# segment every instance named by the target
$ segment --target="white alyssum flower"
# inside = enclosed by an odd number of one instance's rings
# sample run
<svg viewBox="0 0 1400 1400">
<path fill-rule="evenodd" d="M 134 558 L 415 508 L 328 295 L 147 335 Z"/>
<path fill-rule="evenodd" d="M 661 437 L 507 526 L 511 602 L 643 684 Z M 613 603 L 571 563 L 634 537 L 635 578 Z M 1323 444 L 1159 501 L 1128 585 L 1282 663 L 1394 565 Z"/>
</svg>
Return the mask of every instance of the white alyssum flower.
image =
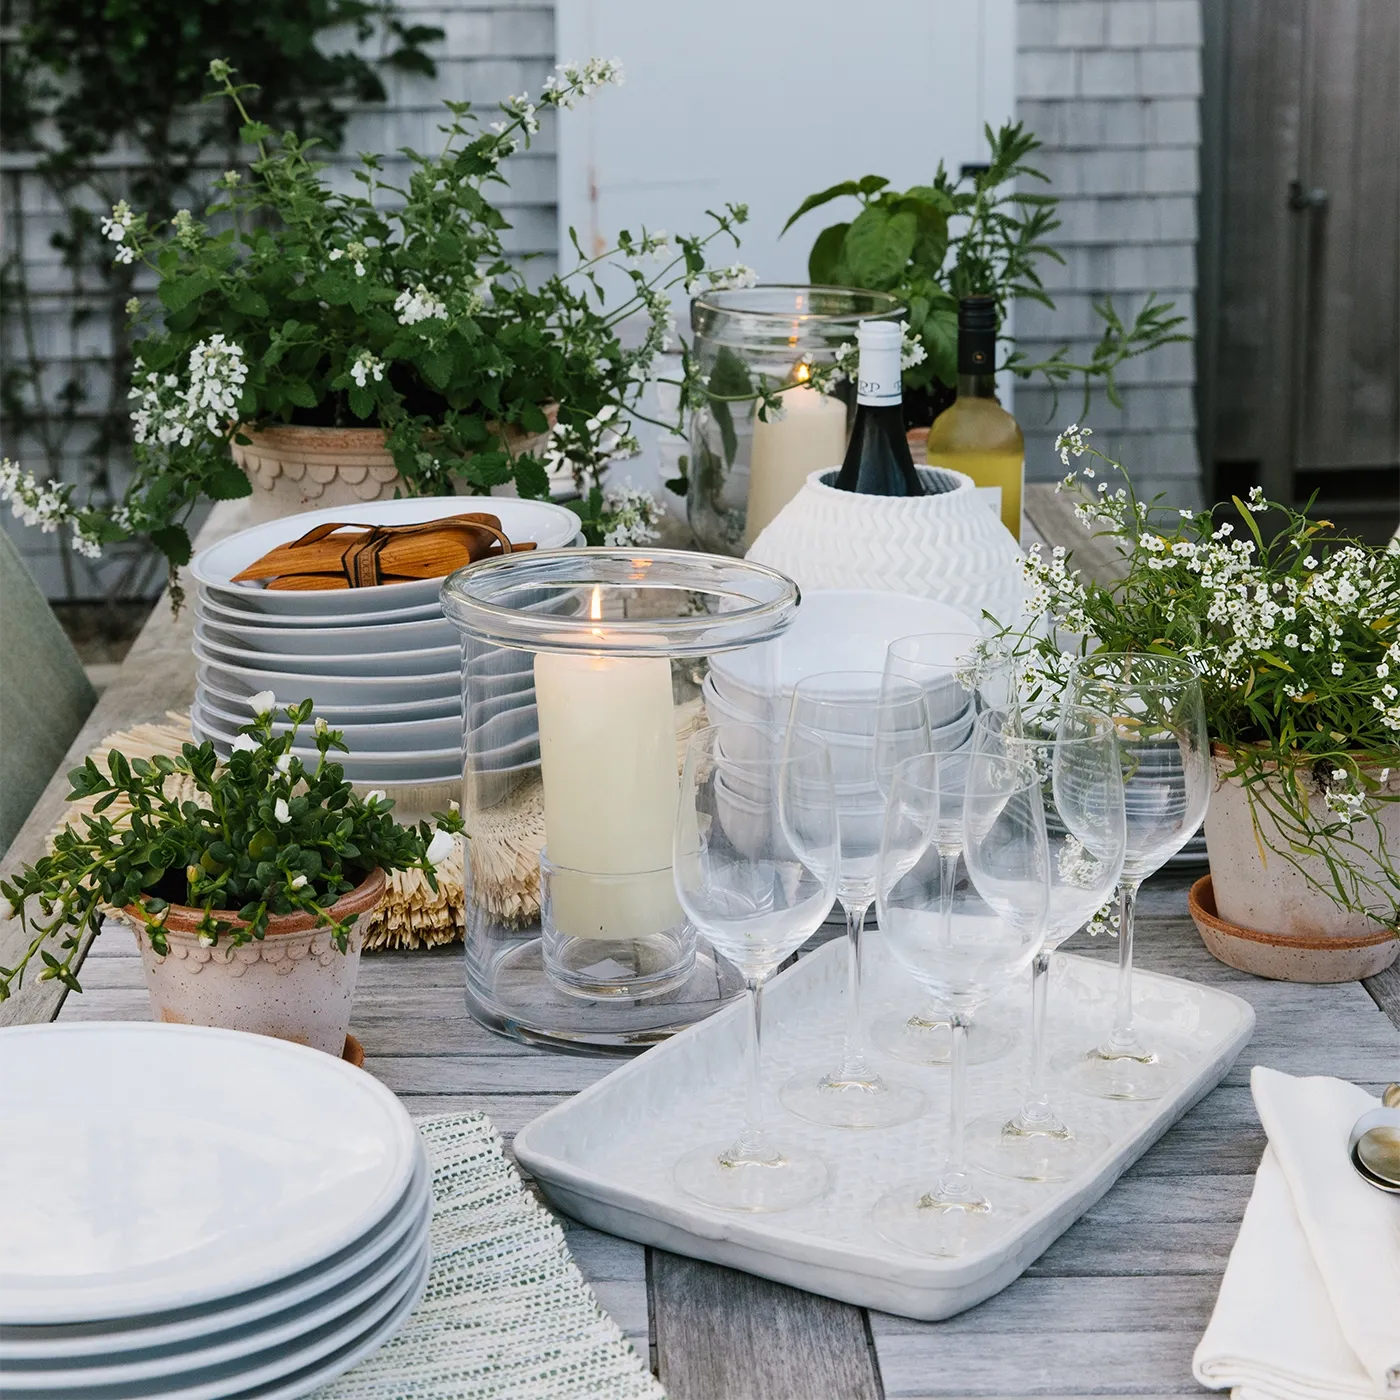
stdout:
<svg viewBox="0 0 1400 1400">
<path fill-rule="evenodd" d="M 384 375 L 384 362 L 375 357 L 370 350 L 366 349 L 359 352 L 349 371 L 350 376 L 359 388 L 363 389 L 370 379 L 381 383 Z"/>
<path fill-rule="evenodd" d="M 250 697 L 248 702 L 254 714 L 260 716 L 272 713 L 278 708 L 275 694 L 271 689 L 258 692 Z"/>
<path fill-rule="evenodd" d="M 290 811 L 286 800 L 282 798 L 277 798 L 274 804 L 274 815 L 276 820 L 280 823 L 285 825 L 289 823 L 291 819 Z"/>
<path fill-rule="evenodd" d="M 413 290 L 401 292 L 394 302 L 394 310 L 399 313 L 398 320 L 401 325 L 410 326 L 431 319 L 445 319 L 447 314 L 446 304 L 420 282 Z"/>
<path fill-rule="evenodd" d="M 1087 440 L 1092 434 L 1092 429 L 1087 427 L 1081 428 L 1079 424 L 1073 422 L 1056 438 L 1055 449 L 1059 454 L 1062 464 L 1068 466 L 1070 456 L 1081 457 L 1087 449 Z"/>
<path fill-rule="evenodd" d="M 456 841 L 454 836 L 449 832 L 439 829 L 434 834 L 427 848 L 426 858 L 431 865 L 438 867 L 455 854 L 456 848 Z"/>
<path fill-rule="evenodd" d="M 234 740 L 231 746 L 232 752 L 256 752 L 260 745 L 250 735 L 240 734 Z"/>
</svg>

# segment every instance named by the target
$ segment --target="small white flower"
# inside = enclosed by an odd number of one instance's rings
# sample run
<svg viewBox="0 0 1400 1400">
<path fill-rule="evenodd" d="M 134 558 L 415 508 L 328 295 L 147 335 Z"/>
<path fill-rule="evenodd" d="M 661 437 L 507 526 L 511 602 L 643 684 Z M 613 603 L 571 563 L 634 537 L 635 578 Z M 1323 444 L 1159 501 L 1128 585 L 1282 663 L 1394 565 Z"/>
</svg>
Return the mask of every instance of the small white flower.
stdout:
<svg viewBox="0 0 1400 1400">
<path fill-rule="evenodd" d="M 359 352 L 349 371 L 351 377 L 359 388 L 365 388 L 368 380 L 372 378 L 376 382 L 382 382 L 384 373 L 384 362 L 376 357 L 367 349 Z"/>
<path fill-rule="evenodd" d="M 1331 674 L 1338 677 L 1343 675 L 1345 671 L 1345 664 L 1341 661 L 1334 661 L 1331 666 Z"/>
<path fill-rule="evenodd" d="M 303 874 L 297 874 L 290 882 L 291 889 L 296 890 L 304 888 L 308 883 L 307 877 Z"/>
<path fill-rule="evenodd" d="M 0 897 L 0 923 L 9 922 L 15 915 L 15 908 L 11 901 L 6 898 Z"/>
<path fill-rule="evenodd" d="M 364 799 L 365 805 L 372 805 L 385 800 L 386 794 L 384 790 L 376 789 L 366 794 Z"/>
<path fill-rule="evenodd" d="M 317 735 L 323 735 L 329 731 L 329 726 L 326 720 L 321 716 L 316 716 L 314 724 L 314 730 Z"/>
<path fill-rule="evenodd" d="M 256 752 L 259 745 L 250 735 L 240 734 L 234 740 L 231 747 L 233 752 Z"/>
<path fill-rule="evenodd" d="M 290 822 L 291 816 L 288 805 L 285 799 L 279 798 L 275 801 L 274 808 L 274 816 L 277 821 L 282 824 L 286 824 Z"/>
<path fill-rule="evenodd" d="M 460 804 L 455 798 L 449 801 L 449 810 L 453 813 L 460 813 Z"/>
<path fill-rule="evenodd" d="M 456 852 L 456 842 L 454 836 L 446 831 L 439 830 L 434 833 L 426 852 L 426 857 L 429 863 L 435 867 L 439 866 Z"/>
<path fill-rule="evenodd" d="M 262 716 L 274 712 L 277 708 L 277 702 L 274 691 L 264 690 L 250 697 L 249 704 L 255 715 Z"/>
<path fill-rule="evenodd" d="M 395 299 L 394 310 L 399 313 L 398 320 L 401 325 L 410 326 L 429 319 L 445 319 L 447 314 L 446 304 L 421 282 L 411 291 L 404 291 Z"/>
<path fill-rule="evenodd" d="M 282 753 L 277 759 L 275 764 L 277 771 L 285 776 L 290 772 L 292 757 L 289 753 Z"/>
</svg>

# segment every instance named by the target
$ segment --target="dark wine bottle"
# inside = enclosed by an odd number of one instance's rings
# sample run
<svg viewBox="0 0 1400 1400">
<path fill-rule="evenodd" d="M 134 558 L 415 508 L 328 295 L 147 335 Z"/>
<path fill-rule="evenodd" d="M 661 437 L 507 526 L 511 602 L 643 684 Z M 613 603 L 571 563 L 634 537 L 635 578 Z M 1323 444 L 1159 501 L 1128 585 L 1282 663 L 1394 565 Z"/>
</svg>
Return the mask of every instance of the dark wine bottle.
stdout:
<svg viewBox="0 0 1400 1400">
<path fill-rule="evenodd" d="M 856 415 L 844 461 L 834 484 L 837 489 L 865 494 L 891 496 L 916 496 L 924 494 L 924 487 L 915 468 L 906 437 L 902 413 L 901 354 L 902 332 L 896 323 L 870 320 L 857 326 L 859 360 Z"/>
</svg>

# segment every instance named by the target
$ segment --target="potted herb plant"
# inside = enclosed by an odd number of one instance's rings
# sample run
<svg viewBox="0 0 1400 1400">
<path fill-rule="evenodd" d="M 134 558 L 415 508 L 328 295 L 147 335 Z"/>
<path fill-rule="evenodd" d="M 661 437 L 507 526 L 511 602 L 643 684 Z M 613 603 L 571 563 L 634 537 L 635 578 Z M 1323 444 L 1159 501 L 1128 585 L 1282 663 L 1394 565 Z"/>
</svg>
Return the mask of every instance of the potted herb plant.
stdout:
<svg viewBox="0 0 1400 1400">
<path fill-rule="evenodd" d="M 41 975 L 81 992 L 73 965 L 83 935 L 98 929 L 105 914 L 115 910 L 137 931 L 154 1016 L 159 1020 L 224 1027 L 280 1036 L 338 1055 L 345 1045 L 360 956 L 362 918 L 381 903 L 390 871 L 418 868 L 436 890 L 434 866 L 450 853 L 461 818 L 449 813 L 411 829 L 396 822 L 383 795 L 357 796 L 330 753 L 347 750 L 341 734 L 317 718 L 312 731 L 318 758 L 310 765 L 292 752 L 298 733 L 311 719 L 311 700 L 285 708 L 289 728 L 274 734 L 275 697 L 266 691 L 251 700 L 257 719 L 244 727 L 227 762 L 220 763 L 211 744 L 186 743 L 179 755 L 129 759 L 112 751 L 105 774 L 92 758 L 70 773 L 71 799 L 92 802 L 80 830 L 70 823 L 55 836 L 52 851 L 0 885 L 0 895 L 35 936 L 15 967 L 0 968 L 0 1001 L 8 997 L 37 956 Z"/>
<path fill-rule="evenodd" d="M 448 494 L 513 486 L 522 496 L 545 497 L 561 479 L 580 488 L 584 529 L 598 540 L 612 527 L 605 497 L 593 493 L 612 459 L 637 449 L 631 426 L 648 372 L 672 331 L 669 288 L 725 285 L 726 271 L 706 269 L 706 246 L 718 237 L 736 240 L 745 207 L 727 205 L 705 237 L 621 232 L 614 248 L 580 259 L 572 271 L 533 284 L 508 256 L 501 234 L 510 226 L 489 197 L 509 156 L 532 143 L 544 108 L 567 108 L 621 74 L 617 64 L 596 60 L 559 68 L 536 98 L 512 96 L 486 128 L 467 102 L 448 102 L 441 147 L 435 155 L 408 151 L 403 183 L 386 177 L 380 156 L 362 155 L 358 194 L 333 190 L 312 142 L 274 133 L 248 111 L 255 91 L 218 60 L 209 67 L 219 96 L 240 113 L 242 139 L 257 152 L 247 172 L 227 171 L 206 223 L 183 210 L 159 230 L 122 202 L 102 224 L 119 263 L 146 262 L 158 277 L 158 306 L 132 299 L 127 309 L 145 335 L 135 343 L 132 391 L 135 473 L 121 504 L 109 512 L 76 504 L 71 487 L 39 482 L 9 461 L 0 470 L 0 494 L 31 524 L 69 527 L 76 548 L 92 554 L 107 540 L 146 534 L 175 567 L 190 557 L 186 520 L 199 500 L 259 495 L 262 513 L 404 494 Z M 602 273 L 611 264 L 625 292 L 602 299 Z M 618 329 L 629 318 L 643 325 L 637 344 L 624 348 Z"/>
<path fill-rule="evenodd" d="M 1053 693 L 1073 655 L 1092 649 L 1158 651 L 1188 656 L 1201 672 L 1217 781 L 1205 827 L 1212 874 L 1193 890 L 1192 912 L 1212 953 L 1235 966 L 1270 976 L 1306 981 L 1350 980 L 1385 969 L 1400 952 L 1400 547 L 1376 548 L 1329 538 L 1330 523 L 1266 500 L 1260 488 L 1212 511 L 1163 514 L 1135 498 L 1129 481 L 1095 480 L 1098 470 L 1122 470 L 1087 444 L 1089 430 L 1075 426 L 1058 440 L 1062 458 L 1099 458 L 1066 477 L 1061 488 L 1081 491 L 1080 517 L 1092 530 L 1112 540 L 1124 560 L 1124 578 L 1110 585 L 1082 581 L 1061 549 L 1047 559 L 1033 549 L 1027 564 L 1035 623 L 1020 639 L 1032 656 L 1032 672 Z"/>
</svg>

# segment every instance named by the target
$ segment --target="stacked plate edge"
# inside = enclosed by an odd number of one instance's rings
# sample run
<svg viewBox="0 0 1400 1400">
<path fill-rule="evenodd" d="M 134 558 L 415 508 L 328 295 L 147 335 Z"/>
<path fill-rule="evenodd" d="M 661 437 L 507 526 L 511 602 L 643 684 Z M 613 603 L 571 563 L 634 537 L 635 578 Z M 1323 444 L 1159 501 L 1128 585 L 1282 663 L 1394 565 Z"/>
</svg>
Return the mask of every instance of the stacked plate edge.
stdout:
<svg viewBox="0 0 1400 1400">
<path fill-rule="evenodd" d="M 10 1400 L 115 1400 L 138 1396 L 177 1400 L 285 1400 L 306 1394 L 381 1346 L 411 1312 L 427 1283 L 432 1195 L 427 1160 L 410 1118 L 393 1094 L 366 1072 L 307 1047 L 231 1031 L 140 1023 L 81 1023 L 0 1030 L 0 1301 L 0 1391 Z M 64 1085 L 62 1110 L 53 1103 L 53 1083 Z"/>
</svg>

